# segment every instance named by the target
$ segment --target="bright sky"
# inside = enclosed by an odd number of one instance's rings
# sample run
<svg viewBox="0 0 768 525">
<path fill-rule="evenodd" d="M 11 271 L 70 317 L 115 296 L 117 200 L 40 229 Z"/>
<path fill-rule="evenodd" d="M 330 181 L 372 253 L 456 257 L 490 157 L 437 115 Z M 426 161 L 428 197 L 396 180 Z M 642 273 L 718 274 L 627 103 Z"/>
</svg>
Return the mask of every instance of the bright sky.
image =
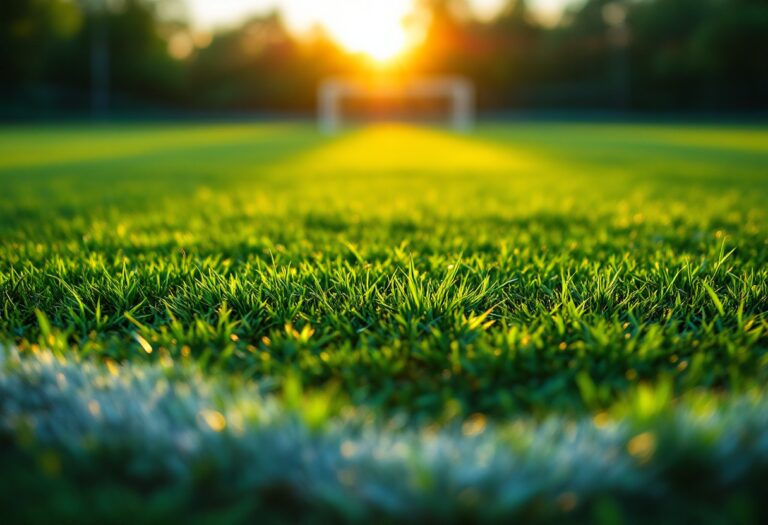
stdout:
<svg viewBox="0 0 768 525">
<path fill-rule="evenodd" d="M 418 37 L 419 24 L 414 15 L 414 0 L 185 0 L 192 23 L 199 28 L 210 29 L 235 25 L 246 17 L 279 8 L 291 29 L 301 32 L 318 23 L 326 28 L 334 39 L 351 51 L 367 53 L 375 59 L 385 60 L 397 55 Z M 552 16 L 570 0 L 531 0 L 530 5 L 545 16 Z M 504 4 L 506 0 L 469 0 L 478 15 L 491 16 Z M 409 15 L 412 23 L 408 25 Z"/>
</svg>

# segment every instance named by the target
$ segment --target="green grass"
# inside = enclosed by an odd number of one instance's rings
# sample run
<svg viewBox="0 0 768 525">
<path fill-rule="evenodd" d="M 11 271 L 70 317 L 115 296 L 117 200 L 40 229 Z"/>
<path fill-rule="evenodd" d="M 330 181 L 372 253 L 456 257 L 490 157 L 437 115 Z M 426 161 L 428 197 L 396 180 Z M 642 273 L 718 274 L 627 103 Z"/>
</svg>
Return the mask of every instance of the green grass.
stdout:
<svg viewBox="0 0 768 525">
<path fill-rule="evenodd" d="M 316 493 L 289 482 L 244 485 L 268 495 L 237 513 L 243 498 L 216 496 L 228 474 L 248 475 L 231 462 L 256 434 L 280 434 L 282 426 L 253 420 L 243 433 L 216 442 L 221 455 L 194 459 L 212 472 L 190 474 L 173 490 L 210 495 L 209 505 L 228 508 L 221 520 L 237 521 L 267 508 L 284 518 L 298 499 L 318 517 L 357 519 L 378 511 L 394 520 L 427 516 L 467 520 L 509 517 L 620 523 L 633 519 L 704 520 L 696 509 L 708 508 L 716 519 L 751 522 L 767 512 L 753 485 L 768 480 L 768 451 L 752 442 L 766 436 L 768 357 L 768 133 L 763 127 L 520 124 L 485 125 L 469 136 L 402 126 L 369 127 L 327 139 L 303 124 L 13 127 L 0 130 L 0 339 L 13 354 L 0 377 L 0 392 L 17 401 L 0 404 L 2 460 L 10 473 L 29 472 L 27 460 L 51 467 L 47 454 L 57 454 L 56 473 L 23 476 L 38 491 L 47 483 L 72 500 L 89 481 L 107 479 L 118 488 L 100 497 L 157 512 L 196 514 L 195 506 L 181 496 L 150 505 L 145 492 L 156 472 L 113 479 L 83 451 L 47 434 L 56 419 L 16 393 L 19 381 L 65 414 L 101 428 L 88 411 L 88 389 L 76 395 L 39 385 L 47 367 L 94 367 L 102 374 L 166 374 L 174 386 L 193 370 L 202 388 L 229 392 L 218 396 L 201 392 L 188 402 L 192 427 L 209 400 L 218 398 L 215 416 L 257 411 L 263 403 L 316 437 L 292 441 L 297 456 L 348 433 L 366 442 L 357 429 L 373 425 L 406 425 L 384 433 L 413 453 L 402 467 L 385 466 L 373 453 L 354 468 L 381 484 L 401 467 L 405 476 L 434 476 L 433 481 L 393 497 L 397 505 L 343 491 Z M 531 475 L 483 469 L 477 447 L 451 428 L 486 430 L 499 458 L 517 453 L 543 481 L 514 505 L 503 499 L 503 483 L 533 483 Z M 605 474 L 596 458 L 603 441 L 623 453 L 639 470 L 616 475 L 627 484 L 615 489 L 558 473 L 557 461 L 581 463 L 597 480 Z M 565 434 L 571 423 L 591 427 L 581 446 L 564 439 L 545 440 L 556 461 L 542 463 L 530 444 L 551 425 Z M 447 467 L 430 459 L 426 440 L 433 431 L 457 450 L 473 450 L 466 461 Z M 481 471 L 477 483 L 441 485 L 439 472 L 473 466 Z M 738 472 L 692 488 L 683 482 L 700 470 L 722 472 Z M 653 514 L 645 505 L 680 500 L 679 512 Z M 24 413 L 44 428 L 25 446 Z M 654 443 L 648 454 L 631 454 L 633 435 Z M 109 433 L 93 439 L 120 463 Z M 144 446 L 126 443 L 125 458 L 139 461 Z M 63 503 L 48 509 L 52 515 L 82 517 Z M 712 450 L 741 442 L 744 454 L 722 455 Z M 246 399 L 255 384 L 264 403 Z M 169 434 L 187 427 L 171 417 Z M 112 407 L 125 394 L 108 389 Z M 694 422 L 700 413 L 713 414 L 711 423 Z M 47 365 L 47 349 L 63 363 Z M 621 429 L 616 436 L 605 429 L 605 420 Z M 127 387 L 128 396 L 141 398 L 141 388 Z"/>
</svg>

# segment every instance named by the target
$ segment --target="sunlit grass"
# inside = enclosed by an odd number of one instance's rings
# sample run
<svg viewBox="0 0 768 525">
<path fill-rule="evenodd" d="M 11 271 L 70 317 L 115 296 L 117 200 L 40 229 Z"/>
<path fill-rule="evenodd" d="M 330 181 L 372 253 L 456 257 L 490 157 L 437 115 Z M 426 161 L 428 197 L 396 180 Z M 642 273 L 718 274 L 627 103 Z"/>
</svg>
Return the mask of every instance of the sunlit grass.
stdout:
<svg viewBox="0 0 768 525">
<path fill-rule="evenodd" d="M 764 396 L 753 393 L 724 400 L 705 392 L 691 393 L 673 403 L 668 385 L 634 388 L 608 411 L 572 419 L 554 416 L 542 423 L 522 415 L 496 423 L 477 413 L 461 423 L 415 428 L 396 420 L 384 421 L 364 409 L 339 408 L 328 395 L 304 393 L 294 376 L 277 398 L 259 386 L 200 373 L 191 361 L 100 366 L 39 351 L 21 357 L 12 352 L 1 353 L 0 391 L 5 437 L 13 446 L 0 453 L 4 476 L 0 480 L 0 499 L 11 522 L 54 517 L 68 521 L 142 521 L 213 520 L 217 522 L 278 521 L 304 515 L 320 521 L 415 521 L 415 516 L 441 521 L 514 519 L 539 522 L 577 523 L 678 522 L 703 514 L 711 522 L 748 522 L 761 507 L 759 499 L 768 473 L 768 415 Z M 28 507 L 21 503 L 37 494 L 46 495 Z"/>
<path fill-rule="evenodd" d="M 377 425 L 398 424 L 398 432 L 415 432 L 413 463 L 418 465 L 430 434 L 465 427 L 469 434 L 526 424 L 522 438 L 544 432 L 550 419 L 559 433 L 572 422 L 611 422 L 633 430 L 619 439 L 626 455 L 652 460 L 663 499 L 681 496 L 683 484 L 664 473 L 673 455 L 684 454 L 686 469 L 703 463 L 708 435 L 727 449 L 750 432 L 720 438 L 703 430 L 687 443 L 685 424 L 666 438 L 653 414 L 703 413 L 741 428 L 741 412 L 728 409 L 750 398 L 755 421 L 762 421 L 768 366 L 768 181 L 768 133 L 761 127 L 523 124 L 483 126 L 471 136 L 403 126 L 363 127 L 329 139 L 300 124 L 14 128 L 0 130 L 0 336 L 7 347 L 19 349 L 21 363 L 48 348 L 75 374 L 81 362 L 114 371 L 130 365 L 141 375 L 196 369 L 201 385 L 233 385 L 221 402 L 196 418 L 217 434 L 233 432 L 228 415 L 256 383 L 277 414 L 301 405 L 309 431 L 339 424 L 352 412 Z M 440 499 L 460 497 L 440 484 L 415 488 L 391 517 L 438 512 Z M 500 516 L 524 515 L 535 494 L 522 507 L 503 504 L 495 483 L 513 482 L 500 470 L 490 482 L 468 483 L 468 499 L 499 508 Z M 683 495 L 697 502 L 717 484 L 727 516 L 763 509 L 745 490 L 733 502 L 719 481 Z M 743 488 L 749 479 L 764 479 L 764 457 L 744 456 L 751 466 L 734 474 Z M 556 495 L 565 510 L 601 508 L 597 497 L 586 507 L 572 504 L 587 494 L 576 489 Z M 627 512 L 638 500 L 613 492 L 603 513 Z M 556 462 L 584 461 L 581 447 L 569 448 L 566 440 L 557 445 Z M 11 437 L 24 430 L 3 404 L 0 420 Z M 7 361 L 1 375 L 6 384 L 19 380 L 19 366 Z M 57 405 L 69 396 L 52 384 L 46 396 Z M 374 510 L 342 491 L 361 515 Z M 78 399 L 98 429 L 97 409 Z M 762 437 L 762 426 L 746 418 L 742 424 Z M 603 437 L 587 435 L 583 445 L 591 450 Z M 423 476 L 435 476 L 441 465 L 432 462 Z M 68 462 L 61 480 L 78 470 Z M 388 466 L 373 462 L 371 476 Z M 315 492 L 299 496 L 319 504 Z M 39 414 L 40 425 L 56 425 Z"/>
</svg>

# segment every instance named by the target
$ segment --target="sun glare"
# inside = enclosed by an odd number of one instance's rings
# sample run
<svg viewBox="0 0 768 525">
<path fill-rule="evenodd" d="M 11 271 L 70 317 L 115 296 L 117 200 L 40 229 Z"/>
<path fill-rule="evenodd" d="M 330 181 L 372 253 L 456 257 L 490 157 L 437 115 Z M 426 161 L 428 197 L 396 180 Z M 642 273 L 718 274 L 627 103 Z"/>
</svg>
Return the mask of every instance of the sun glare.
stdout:
<svg viewBox="0 0 768 525">
<path fill-rule="evenodd" d="M 379 62 L 387 62 L 397 57 L 419 42 L 424 35 L 429 22 L 429 12 L 416 0 L 199 0 L 187 0 L 193 7 L 194 16 L 199 24 L 209 27 L 235 27 L 247 17 L 265 6 L 277 6 L 289 28 L 298 34 L 305 34 L 318 25 L 324 28 L 332 39 L 350 52 L 364 54 Z M 177 54 L 183 54 L 182 43 L 179 39 Z"/>
<path fill-rule="evenodd" d="M 413 15 L 413 2 L 409 0 L 379 0 L 375 1 L 334 2 L 334 9 L 327 9 L 321 16 L 320 23 L 325 26 L 333 38 L 341 45 L 352 52 L 365 54 L 377 61 L 383 62 L 393 59 L 405 51 L 415 40 L 414 27 L 409 27 L 408 18 Z"/>
</svg>

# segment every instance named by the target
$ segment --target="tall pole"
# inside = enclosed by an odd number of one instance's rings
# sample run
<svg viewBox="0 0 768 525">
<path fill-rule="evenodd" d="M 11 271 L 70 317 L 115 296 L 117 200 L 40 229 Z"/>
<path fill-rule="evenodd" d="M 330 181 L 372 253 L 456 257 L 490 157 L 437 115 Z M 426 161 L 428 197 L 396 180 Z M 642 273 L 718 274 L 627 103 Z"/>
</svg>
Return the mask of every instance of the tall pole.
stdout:
<svg viewBox="0 0 768 525">
<path fill-rule="evenodd" d="M 109 46 L 108 15 L 104 0 L 89 0 L 88 6 L 92 22 L 91 26 L 90 73 L 90 88 L 91 110 L 94 118 L 104 118 L 109 110 L 110 98 L 110 63 Z"/>
<path fill-rule="evenodd" d="M 629 48 L 630 32 L 626 22 L 627 8 L 621 1 L 616 0 L 605 5 L 603 9 L 603 18 L 608 27 L 607 37 L 610 48 L 611 62 L 610 69 L 613 87 L 614 106 L 620 110 L 627 109 L 630 102 L 629 71 Z"/>
</svg>

